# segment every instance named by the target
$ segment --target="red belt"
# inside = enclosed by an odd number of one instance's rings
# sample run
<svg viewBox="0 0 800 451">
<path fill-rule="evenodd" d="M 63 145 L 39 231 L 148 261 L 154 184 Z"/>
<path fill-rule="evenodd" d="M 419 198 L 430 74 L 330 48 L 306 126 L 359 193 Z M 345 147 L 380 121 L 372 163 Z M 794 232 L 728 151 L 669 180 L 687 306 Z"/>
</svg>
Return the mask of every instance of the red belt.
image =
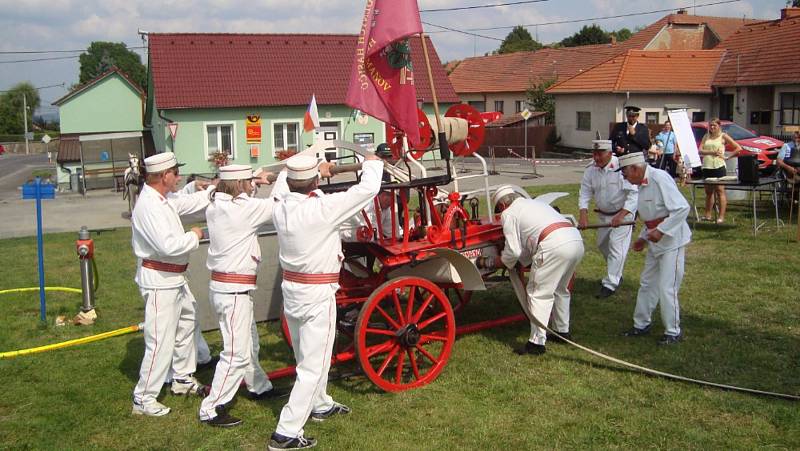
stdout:
<svg viewBox="0 0 800 451">
<path fill-rule="evenodd" d="M 325 284 L 338 283 L 339 279 L 339 273 L 325 273 L 315 274 L 295 272 L 286 270 L 283 270 L 283 279 L 287 281 L 306 284 Z"/>
<path fill-rule="evenodd" d="M 183 265 L 167 263 L 147 259 L 143 259 L 142 266 L 150 269 L 174 273 L 182 273 L 186 271 L 188 267 L 188 264 L 183 264 Z"/>
<path fill-rule="evenodd" d="M 246 285 L 255 285 L 256 283 L 257 277 L 254 273 L 253 275 L 243 274 L 227 273 L 212 271 L 211 278 L 214 281 L 225 283 L 241 284 Z"/>
<path fill-rule="evenodd" d="M 618 210 L 613 212 L 607 212 L 597 209 L 594 210 L 594 211 L 603 215 L 608 216 L 613 216 L 620 212 L 622 210 Z"/>
<path fill-rule="evenodd" d="M 648 229 L 653 229 L 655 228 L 667 218 L 665 217 L 661 217 L 663 218 L 659 218 L 648 221 L 644 221 L 645 224 Z"/>
<path fill-rule="evenodd" d="M 538 239 L 538 243 L 542 243 L 547 237 L 551 233 L 556 230 L 563 228 L 569 227 L 573 227 L 572 223 L 568 222 L 556 222 L 549 225 L 542 230 L 540 234 Z"/>
</svg>

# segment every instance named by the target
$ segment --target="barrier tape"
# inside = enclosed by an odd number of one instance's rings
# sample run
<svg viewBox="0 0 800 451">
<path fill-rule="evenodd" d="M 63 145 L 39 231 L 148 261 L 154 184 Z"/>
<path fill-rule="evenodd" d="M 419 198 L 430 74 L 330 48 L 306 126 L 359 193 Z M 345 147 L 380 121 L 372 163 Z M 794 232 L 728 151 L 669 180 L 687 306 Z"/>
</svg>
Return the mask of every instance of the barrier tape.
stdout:
<svg viewBox="0 0 800 451">
<path fill-rule="evenodd" d="M 143 324 L 138 324 L 111 331 L 58 343 L 32 348 L 14 351 L 4 352 L 0 353 L 0 359 L 12 358 L 25 355 L 53 350 L 88 343 L 122 335 L 139 331 L 143 328 Z"/>
<path fill-rule="evenodd" d="M 578 163 L 586 163 L 592 161 L 591 157 L 586 159 L 574 159 L 556 160 L 548 159 L 544 160 L 540 159 L 535 160 L 535 164 L 555 164 Z M 529 162 L 533 162 L 533 158 L 527 158 L 517 153 L 509 148 L 507 151 L 518 158 Z"/>
<path fill-rule="evenodd" d="M 583 346 L 570 340 L 565 338 L 541 323 L 532 313 L 527 306 L 527 293 L 521 279 L 515 270 L 508 271 L 512 286 L 525 313 L 537 326 L 558 337 L 570 345 L 602 359 L 607 360 L 622 366 L 629 368 L 651 375 L 702 385 L 753 394 L 770 396 L 790 400 L 800 400 L 800 396 L 753 389 L 695 379 L 660 371 L 648 368 L 615 358 Z"/>
</svg>

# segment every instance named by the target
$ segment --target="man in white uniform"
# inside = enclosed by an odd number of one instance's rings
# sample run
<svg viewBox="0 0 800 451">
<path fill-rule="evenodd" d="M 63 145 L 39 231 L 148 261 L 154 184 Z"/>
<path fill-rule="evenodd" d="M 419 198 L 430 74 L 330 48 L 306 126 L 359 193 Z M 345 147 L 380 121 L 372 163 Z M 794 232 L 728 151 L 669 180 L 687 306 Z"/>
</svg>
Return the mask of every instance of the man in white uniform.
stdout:
<svg viewBox="0 0 800 451">
<path fill-rule="evenodd" d="M 650 332 L 652 325 L 652 314 L 656 306 L 660 303 L 660 314 L 665 330 L 664 334 L 658 343 L 664 345 L 675 344 L 681 340 L 680 313 L 678 294 L 684 273 L 685 246 L 691 241 L 691 232 L 686 221 L 690 208 L 688 203 L 677 187 L 672 177 L 665 171 L 653 168 L 647 165 L 641 153 L 632 153 L 620 157 L 619 161 L 624 177 L 631 183 L 639 186 L 638 203 L 638 212 L 645 225 L 633 247 L 636 252 L 641 251 L 648 246 L 644 268 L 642 272 L 634 315 L 634 326 L 623 335 L 631 337 L 643 336 Z"/>
<path fill-rule="evenodd" d="M 228 414 L 226 406 L 234 397 L 243 379 L 252 399 L 272 398 L 278 394 L 260 365 L 258 357 L 259 348 L 258 337 L 254 320 L 251 292 L 257 288 L 256 276 L 261 258 L 261 252 L 258 240 L 258 230 L 272 219 L 274 202 L 273 197 L 263 199 L 251 197 L 254 190 L 254 183 L 266 183 L 266 174 L 254 182 L 253 171 L 249 165 L 229 165 L 220 168 L 220 181 L 211 195 L 211 201 L 206 211 L 209 239 L 207 266 L 211 272 L 210 299 L 218 316 L 224 348 L 220 354 L 210 391 L 201 404 L 199 415 L 200 421 L 211 426 L 230 427 L 241 424 L 241 420 Z M 279 197 L 288 192 L 285 170 L 277 178 L 272 196 Z"/>
<path fill-rule="evenodd" d="M 287 160 L 288 184 L 291 192 L 275 204 L 273 221 L 278 233 L 280 263 L 283 271 L 282 289 L 285 315 L 295 355 L 297 376 L 288 403 L 283 407 L 277 427 L 268 444 L 269 450 L 302 449 L 315 446 L 317 440 L 303 436 L 303 426 L 308 419 L 323 421 L 337 414 L 346 414 L 351 411 L 348 407 L 333 401 L 326 391 L 335 333 L 336 314 L 335 293 L 339 287 L 338 279 L 343 257 L 339 232 L 340 226 L 351 217 L 361 211 L 377 194 L 380 188 L 383 162 L 373 155 L 367 156 L 362 167 L 361 181 L 344 192 L 327 195 L 317 188 L 319 177 L 317 158 L 304 155 L 296 155 Z"/>
<path fill-rule="evenodd" d="M 549 205 L 535 199 L 525 199 L 510 185 L 499 187 L 492 197 L 494 213 L 500 213 L 505 239 L 505 246 L 499 259 L 510 270 L 516 270 L 517 265 L 531 267 L 527 289 L 529 302 L 528 311 L 543 325 L 547 325 L 553 312 L 551 328 L 561 336 L 569 338 L 570 293 L 568 287 L 569 282 L 584 253 L 582 238 L 578 230 L 558 212 Z M 524 347 L 515 352 L 519 354 L 545 354 L 546 332 L 531 319 L 531 331 L 529 339 Z"/>
<path fill-rule="evenodd" d="M 179 216 L 200 211 L 208 205 L 208 195 L 204 190 L 188 195 L 175 195 L 176 186 L 180 179 L 177 159 L 172 152 L 164 152 L 145 159 L 147 179 L 132 214 L 132 248 L 139 262 L 135 279 L 145 302 L 145 315 L 144 330 L 145 350 L 140 370 L 140 378 L 134 389 L 132 414 L 155 416 L 165 416 L 171 410 L 156 400 L 171 365 L 174 378 L 171 389 L 174 394 L 196 393 L 201 384 L 192 376 L 196 369 L 195 316 L 196 302 L 189 289 L 184 274 L 188 266 L 189 254 L 198 247 L 202 232 L 198 227 L 185 233 Z"/>
<path fill-rule="evenodd" d="M 607 272 L 601 281 L 597 298 L 606 298 L 614 294 L 622 281 L 623 270 L 631 239 L 632 226 L 619 226 L 619 224 L 633 220 L 637 204 L 637 188 L 626 181 L 618 171 L 619 165 L 617 159 L 612 153 L 611 140 L 595 140 L 592 155 L 594 163 L 585 170 L 581 184 L 579 196 L 579 228 L 585 228 L 588 224 L 588 214 L 590 201 L 594 198 L 599 223 L 609 226 L 597 229 L 597 245 L 607 264 Z"/>
</svg>

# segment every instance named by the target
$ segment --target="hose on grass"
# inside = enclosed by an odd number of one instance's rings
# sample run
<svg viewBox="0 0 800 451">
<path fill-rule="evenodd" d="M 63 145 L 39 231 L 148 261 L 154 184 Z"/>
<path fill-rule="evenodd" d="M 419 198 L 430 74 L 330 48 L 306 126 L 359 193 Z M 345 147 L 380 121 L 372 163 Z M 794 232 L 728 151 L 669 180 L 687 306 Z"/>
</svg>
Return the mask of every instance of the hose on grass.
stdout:
<svg viewBox="0 0 800 451">
<path fill-rule="evenodd" d="M 570 345 L 597 357 L 646 374 L 665 378 L 728 390 L 773 397 L 796 401 L 800 400 L 800 396 L 754 389 L 706 381 L 673 374 L 652 369 L 631 363 L 599 352 L 583 346 L 568 339 L 544 325 L 534 316 L 527 306 L 527 292 L 521 278 L 516 271 L 509 271 L 509 277 L 513 288 L 527 317 L 532 320 L 539 327 L 562 340 Z"/>
<path fill-rule="evenodd" d="M 22 292 L 39 291 L 40 287 L 27 287 L 25 288 L 19 288 L 0 290 L 0 295 L 3 294 L 17 293 Z M 81 289 L 67 287 L 44 287 L 45 292 L 54 291 L 58 291 L 74 293 L 83 293 Z"/>
<path fill-rule="evenodd" d="M 139 331 L 144 327 L 141 323 L 123 328 L 85 337 L 48 345 L 38 347 L 0 353 L 0 359 L 5 359 L 53 350 L 88 343 L 105 339 Z"/>
</svg>

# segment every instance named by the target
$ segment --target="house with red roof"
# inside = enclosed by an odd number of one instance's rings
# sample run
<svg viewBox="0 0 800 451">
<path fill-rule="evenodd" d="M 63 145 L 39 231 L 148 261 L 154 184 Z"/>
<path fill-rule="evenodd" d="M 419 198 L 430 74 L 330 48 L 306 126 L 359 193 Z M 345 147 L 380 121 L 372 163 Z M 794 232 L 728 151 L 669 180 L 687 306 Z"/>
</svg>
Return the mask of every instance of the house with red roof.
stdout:
<svg viewBox="0 0 800 451">
<path fill-rule="evenodd" d="M 712 82 L 718 95 L 718 114 L 721 119 L 731 120 L 761 134 L 776 135 L 787 135 L 800 129 L 800 64 L 797 60 L 800 53 L 800 8 L 782 8 L 780 19 L 753 23 L 739 29 L 720 43 L 719 48 L 724 48 L 726 53 Z"/>
<path fill-rule="evenodd" d="M 628 40 L 618 43 L 559 48 L 546 48 L 536 51 L 468 58 L 460 62 L 451 72 L 450 79 L 455 90 L 462 100 L 482 111 L 502 111 L 506 116 L 518 113 L 526 107 L 526 91 L 534 86 L 550 80 L 561 82 L 620 55 L 624 55 L 630 50 L 693 50 L 712 49 L 742 26 L 756 21 L 736 18 L 700 16 L 688 15 L 684 9 L 677 13 L 668 15 L 635 34 Z"/>
<path fill-rule="evenodd" d="M 352 34 L 223 34 L 199 33 L 150 33 L 148 37 L 149 77 L 144 127 L 151 129 L 156 149 L 175 152 L 188 173 L 212 173 L 216 169 L 209 159 L 221 151 L 228 155 L 228 162 L 258 166 L 274 163 L 278 152 L 303 150 L 317 139 L 343 139 L 370 146 L 386 141 L 385 125 L 374 118 L 359 114 L 344 104 L 358 35 Z M 414 80 L 419 101 L 428 114 L 432 114 L 432 90 L 426 74 L 420 38 L 411 38 L 411 62 L 417 70 Z M 437 97 L 443 108 L 459 100 L 429 39 L 428 46 Z M 303 118 L 313 95 L 316 99 L 321 127 L 312 133 L 303 132 Z"/>
<path fill-rule="evenodd" d="M 107 71 L 76 87 L 52 104 L 59 107 L 61 133 L 56 160 L 59 189 L 77 191 L 85 188 L 110 187 L 119 182 L 119 178 L 128 166 L 129 153 L 141 157 L 150 137 L 143 133 L 143 114 L 145 93 L 141 87 L 120 69 L 113 67 Z"/>
<path fill-rule="evenodd" d="M 591 148 L 591 142 L 598 132 L 603 139 L 608 136 L 611 123 L 621 121 L 624 105 L 634 105 L 642 108 L 639 121 L 650 124 L 662 124 L 666 119 L 666 109 L 685 108 L 693 116 L 693 120 L 706 120 L 705 114 L 712 110 L 712 82 L 724 54 L 724 50 L 630 50 L 553 86 L 546 91 L 554 96 L 556 105 L 555 122 L 563 146 L 579 148 Z"/>
</svg>

